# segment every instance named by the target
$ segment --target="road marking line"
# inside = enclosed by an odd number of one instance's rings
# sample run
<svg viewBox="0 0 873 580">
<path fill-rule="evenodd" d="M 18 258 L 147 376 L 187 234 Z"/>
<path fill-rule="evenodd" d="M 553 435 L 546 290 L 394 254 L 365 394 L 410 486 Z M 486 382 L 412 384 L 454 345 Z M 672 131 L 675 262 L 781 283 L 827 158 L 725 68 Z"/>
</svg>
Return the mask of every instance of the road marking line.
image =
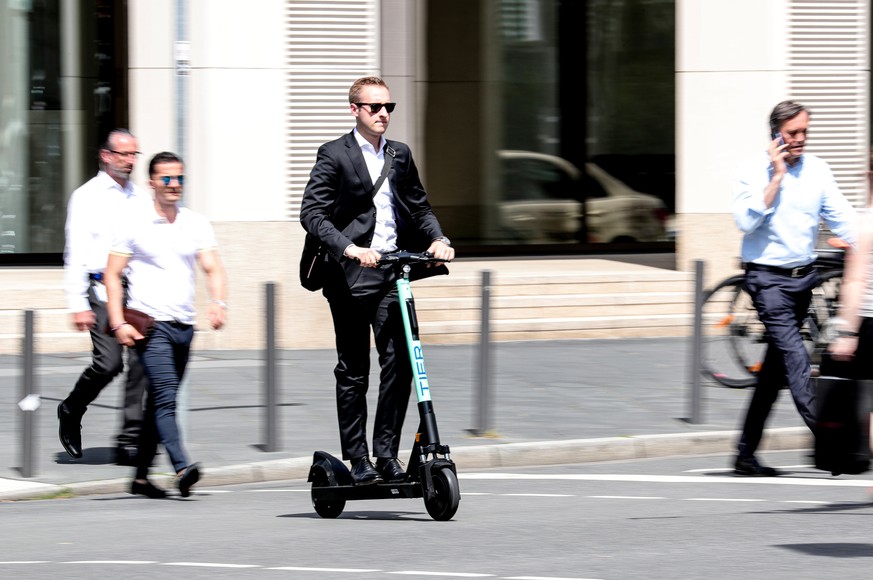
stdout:
<svg viewBox="0 0 873 580">
<path fill-rule="evenodd" d="M 574 494 L 556 494 L 534 493 L 509 493 L 505 494 L 500 494 L 509 497 L 574 497 Z"/>
<path fill-rule="evenodd" d="M 382 572 L 382 570 L 376 569 L 344 568 L 333 568 L 311 567 L 306 567 L 286 566 L 284 567 L 275 567 L 265 568 L 268 570 L 293 571 L 329 572 L 344 573 L 371 573 Z"/>
<path fill-rule="evenodd" d="M 704 468 L 685 470 L 682 473 L 706 473 L 729 472 L 733 472 L 734 468 L 727 467 L 729 468 Z M 772 466 L 778 470 L 781 469 L 814 469 L 814 466 L 809 464 L 805 464 L 803 465 L 788 465 Z"/>
<path fill-rule="evenodd" d="M 260 493 L 283 492 L 290 492 L 294 493 L 295 492 L 308 493 L 312 490 L 308 489 L 264 489 L 244 490 L 251 493 Z"/>
<path fill-rule="evenodd" d="M 635 499 L 658 500 L 662 500 L 667 499 L 666 497 L 654 496 L 629 496 L 607 495 L 594 495 L 590 496 L 584 496 L 589 498 L 604 499 Z"/>
<path fill-rule="evenodd" d="M 433 572 L 423 571 L 397 571 L 395 572 L 387 572 L 388 574 L 403 575 L 415 575 L 436 576 L 459 577 L 472 577 L 476 578 L 485 577 L 494 577 L 494 574 L 466 573 Z"/>
<path fill-rule="evenodd" d="M 732 477 L 715 476 L 711 477 L 687 476 L 640 475 L 624 474 L 555 474 L 549 475 L 527 474 L 469 473 L 459 474 L 459 479 L 472 480 L 532 480 L 589 481 L 647 483 L 680 483 L 684 484 L 715 483 L 735 483 L 765 485 L 829 486 L 842 487 L 868 487 L 873 486 L 873 480 L 849 480 L 831 479 L 830 475 L 825 476 L 829 479 L 817 479 L 808 477 L 796 478 L 783 476 L 779 477 Z"/>
<path fill-rule="evenodd" d="M 703 501 L 726 502 L 763 502 L 769 500 L 750 498 L 685 498 L 684 501 Z"/>
<path fill-rule="evenodd" d="M 218 563 L 208 563 L 186 562 L 167 562 L 160 565 L 171 566 L 200 567 L 219 568 L 261 568 L 261 565 L 232 564 Z"/>
<path fill-rule="evenodd" d="M 137 561 L 115 560 L 84 560 L 82 561 L 73 561 L 61 562 L 64 564 L 102 564 L 125 565 L 144 565 L 157 564 L 157 561 Z"/>
<path fill-rule="evenodd" d="M 564 578 L 554 577 L 532 576 L 517 576 L 515 577 L 506 577 L 506 580 L 598 580 L 600 579 L 588 578 Z"/>
</svg>

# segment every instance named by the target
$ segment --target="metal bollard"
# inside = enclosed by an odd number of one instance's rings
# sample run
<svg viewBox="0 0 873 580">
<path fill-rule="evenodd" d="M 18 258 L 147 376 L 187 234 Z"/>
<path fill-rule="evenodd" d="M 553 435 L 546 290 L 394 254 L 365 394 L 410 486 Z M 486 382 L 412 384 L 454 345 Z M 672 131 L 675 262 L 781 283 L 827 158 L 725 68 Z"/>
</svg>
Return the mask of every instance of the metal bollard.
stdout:
<svg viewBox="0 0 873 580">
<path fill-rule="evenodd" d="M 703 296 L 704 262 L 696 259 L 695 263 L 694 310 L 693 337 L 690 370 L 691 405 L 689 422 L 693 424 L 699 424 L 703 422 L 702 411 L 701 372 L 703 313 Z"/>
<path fill-rule="evenodd" d="M 476 407 L 477 411 L 477 418 L 476 427 L 467 431 L 477 436 L 486 435 L 491 429 L 491 352 L 490 329 L 490 310 L 491 274 L 490 270 L 483 270 L 482 274 L 481 291 L 481 322 L 478 367 L 478 383 Z"/>
<path fill-rule="evenodd" d="M 265 438 L 264 451 L 271 452 L 279 450 L 278 423 L 277 412 L 278 408 L 277 385 L 277 372 L 275 334 L 275 283 L 269 282 L 265 287 L 266 314 L 265 359 L 265 369 L 264 373 L 265 387 Z"/>
<path fill-rule="evenodd" d="M 22 443 L 21 472 L 24 477 L 29 478 L 35 475 L 34 455 L 36 451 L 35 430 L 35 413 L 40 405 L 39 396 L 34 394 L 34 310 L 25 310 L 24 327 L 22 371 L 23 382 L 22 387 L 22 399 L 18 404 L 21 411 L 22 423 Z"/>
</svg>

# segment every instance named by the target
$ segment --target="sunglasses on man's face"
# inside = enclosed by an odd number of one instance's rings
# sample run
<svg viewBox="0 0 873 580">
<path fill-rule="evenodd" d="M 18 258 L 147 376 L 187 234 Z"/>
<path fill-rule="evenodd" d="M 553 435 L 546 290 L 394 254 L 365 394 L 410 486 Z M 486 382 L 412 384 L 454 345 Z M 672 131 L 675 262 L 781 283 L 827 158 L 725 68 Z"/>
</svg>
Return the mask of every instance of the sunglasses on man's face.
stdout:
<svg viewBox="0 0 873 580">
<path fill-rule="evenodd" d="M 184 175 L 179 175 L 177 176 L 163 176 L 159 178 L 165 186 L 169 186 L 172 180 L 176 180 L 181 187 L 184 183 Z"/>
<path fill-rule="evenodd" d="M 365 106 L 369 107 L 370 114 L 376 114 L 384 107 L 389 114 L 392 113 L 396 106 L 396 103 L 392 102 L 386 103 L 355 103 L 359 108 Z"/>
</svg>

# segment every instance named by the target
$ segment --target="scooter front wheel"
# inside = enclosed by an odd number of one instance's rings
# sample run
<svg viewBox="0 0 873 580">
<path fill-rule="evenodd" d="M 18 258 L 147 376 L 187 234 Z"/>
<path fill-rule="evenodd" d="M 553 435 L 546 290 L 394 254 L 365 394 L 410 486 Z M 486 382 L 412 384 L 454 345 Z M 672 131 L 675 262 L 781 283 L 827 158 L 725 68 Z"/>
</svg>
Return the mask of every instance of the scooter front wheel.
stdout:
<svg viewBox="0 0 873 580">
<path fill-rule="evenodd" d="M 312 504 L 317 514 L 323 518 L 330 519 L 336 518 L 343 512 L 346 501 L 341 499 L 328 501 L 316 497 L 316 488 L 330 486 L 329 477 L 324 467 L 320 465 L 313 467 L 311 475 L 311 483 L 312 481 L 311 496 Z"/>
<path fill-rule="evenodd" d="M 453 470 L 447 467 L 435 471 L 432 475 L 433 487 L 433 494 L 430 498 L 425 492 L 425 506 L 429 514 L 434 520 L 441 521 L 446 521 L 451 519 L 455 514 L 459 506 L 460 492 L 457 477 Z"/>
</svg>

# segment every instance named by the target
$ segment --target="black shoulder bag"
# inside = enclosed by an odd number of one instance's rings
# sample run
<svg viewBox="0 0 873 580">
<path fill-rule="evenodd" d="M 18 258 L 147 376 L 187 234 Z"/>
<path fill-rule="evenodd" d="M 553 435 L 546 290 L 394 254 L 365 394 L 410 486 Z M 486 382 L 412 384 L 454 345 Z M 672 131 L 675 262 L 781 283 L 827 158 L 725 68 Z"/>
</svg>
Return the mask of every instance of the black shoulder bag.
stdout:
<svg viewBox="0 0 873 580">
<path fill-rule="evenodd" d="M 328 258 L 328 249 L 313 235 L 306 233 L 299 269 L 300 280 L 302 287 L 310 291 L 316 291 L 323 288 Z M 374 197 L 381 187 L 391 168 L 396 152 L 386 142 L 383 169 L 371 193 Z"/>
</svg>

